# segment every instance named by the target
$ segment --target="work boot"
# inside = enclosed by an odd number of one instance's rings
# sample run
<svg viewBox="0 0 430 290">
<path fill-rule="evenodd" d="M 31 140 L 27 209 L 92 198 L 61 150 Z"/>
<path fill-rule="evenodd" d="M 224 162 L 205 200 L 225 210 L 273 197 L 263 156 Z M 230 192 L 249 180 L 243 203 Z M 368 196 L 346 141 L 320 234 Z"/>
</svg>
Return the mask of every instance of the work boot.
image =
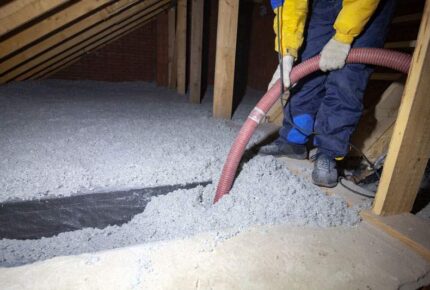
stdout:
<svg viewBox="0 0 430 290">
<path fill-rule="evenodd" d="M 319 186 L 331 188 L 336 186 L 338 181 L 338 173 L 336 165 L 336 160 L 333 158 L 331 158 L 325 154 L 321 153 L 317 153 L 316 159 L 314 163 L 314 169 L 312 173 L 312 177 L 313 183 Z"/>
<path fill-rule="evenodd" d="M 277 157 L 287 157 L 302 160 L 307 158 L 307 150 L 306 145 L 299 144 L 289 143 L 280 138 L 271 143 L 267 145 L 263 146 L 259 149 L 258 153 L 262 155 L 271 155 Z"/>
</svg>

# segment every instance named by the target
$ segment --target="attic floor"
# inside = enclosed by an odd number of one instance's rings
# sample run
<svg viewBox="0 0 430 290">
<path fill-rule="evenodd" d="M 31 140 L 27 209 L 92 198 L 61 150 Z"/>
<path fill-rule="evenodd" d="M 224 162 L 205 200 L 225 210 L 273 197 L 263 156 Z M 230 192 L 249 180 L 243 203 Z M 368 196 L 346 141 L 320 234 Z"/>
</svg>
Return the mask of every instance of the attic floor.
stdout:
<svg viewBox="0 0 430 290">
<path fill-rule="evenodd" d="M 363 222 L 359 226 L 347 228 L 301 228 L 285 226 L 261 227 L 252 228 L 228 240 L 219 241 L 215 235 L 209 233 L 201 234 L 189 239 L 147 244 L 101 252 L 76 256 L 60 257 L 19 267 L 0 269 L 1 289 L 251 289 L 414 289 L 430 283 L 430 264 L 396 240 Z"/>
</svg>

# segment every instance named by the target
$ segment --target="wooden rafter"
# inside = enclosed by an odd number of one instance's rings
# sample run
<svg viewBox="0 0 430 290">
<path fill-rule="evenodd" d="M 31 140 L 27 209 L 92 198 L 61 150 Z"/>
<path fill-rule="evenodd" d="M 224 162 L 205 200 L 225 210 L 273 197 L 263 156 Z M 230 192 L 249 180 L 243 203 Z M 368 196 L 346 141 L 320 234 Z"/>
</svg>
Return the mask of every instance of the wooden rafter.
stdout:
<svg viewBox="0 0 430 290">
<path fill-rule="evenodd" d="M 75 58 L 80 57 L 84 54 L 88 53 L 103 43 L 111 42 L 116 37 L 122 35 L 134 27 L 139 26 L 153 18 L 165 10 L 169 7 L 169 0 L 159 1 L 151 11 L 146 10 L 142 13 L 130 18 L 125 21 L 118 23 L 113 27 L 84 41 L 62 53 L 58 54 L 48 61 L 18 77 L 17 80 L 33 79 L 39 77 L 55 67 L 59 64 L 63 64 Z"/>
<path fill-rule="evenodd" d="M 10 54 L 16 51 L 57 30 L 83 16 L 90 13 L 99 8 L 111 2 L 113 0 L 94 0 L 92 1 L 79 1 L 63 9 L 57 13 L 18 33 L 8 38 L 0 43 L 0 59 L 4 58 Z"/>
<path fill-rule="evenodd" d="M 51 67 L 38 73 L 29 79 L 36 79 L 45 78 L 65 68 L 66 67 L 71 65 L 80 60 L 83 55 L 91 53 L 102 48 L 134 31 L 139 28 L 154 20 L 155 16 L 149 19 L 142 22 L 140 21 L 131 26 L 124 32 L 119 34 L 115 34 L 113 38 L 104 39 L 94 44 L 94 47 L 87 47 L 83 53 L 75 56 L 68 57 L 62 60 Z"/>
<path fill-rule="evenodd" d="M 430 20 L 430 1 L 426 1 L 422 20 L 415 50 L 411 63 L 411 67 L 409 73 L 394 129 L 387 156 L 373 207 L 373 213 L 380 215 L 389 215 L 407 212 L 411 210 L 425 170 L 430 152 L 430 112 L 430 103 L 428 99 L 428 93 L 430 89 L 430 84 L 428 80 L 430 75 L 430 30 L 428 24 Z"/>
<path fill-rule="evenodd" d="M 152 11 L 169 3 L 167 0 L 162 1 L 148 0 L 132 7 L 98 24 L 53 48 L 40 55 L 11 71 L 4 76 L 0 77 L 0 82 L 4 83 L 14 79 L 21 80 L 25 78 L 36 70 L 44 69 L 50 65 L 62 55 L 69 55 L 82 48 L 82 44 L 92 42 L 109 35 L 113 30 L 119 27 L 123 27 L 134 21 L 139 19 Z"/>
<path fill-rule="evenodd" d="M 0 36 L 10 32 L 36 18 L 41 16 L 54 9 L 70 1 L 71 0 L 52 0 L 48 1 L 44 0 L 36 0 L 24 1 L 12 1 L 9 3 L 4 5 L 0 10 Z"/>
<path fill-rule="evenodd" d="M 76 36 L 84 31 L 101 22 L 106 20 L 111 17 L 122 12 L 141 0 L 120 0 L 108 6 L 71 25 L 43 40 L 38 42 L 17 54 L 3 61 L 1 65 L 3 73 L 8 73 L 13 68 L 15 68 L 34 57 L 42 53 L 47 51 L 51 48 Z"/>
</svg>

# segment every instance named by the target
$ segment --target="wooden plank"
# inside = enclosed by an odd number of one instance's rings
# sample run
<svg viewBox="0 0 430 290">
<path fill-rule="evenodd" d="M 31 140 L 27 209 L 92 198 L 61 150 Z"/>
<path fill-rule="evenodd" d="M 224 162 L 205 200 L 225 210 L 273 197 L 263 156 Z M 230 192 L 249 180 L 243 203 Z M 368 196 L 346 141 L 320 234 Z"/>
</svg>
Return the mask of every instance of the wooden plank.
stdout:
<svg viewBox="0 0 430 290">
<path fill-rule="evenodd" d="M 75 63 L 81 59 L 82 55 L 78 55 L 77 57 L 71 58 L 67 58 L 64 60 L 59 62 L 54 66 L 47 69 L 32 77 L 32 79 L 35 79 L 46 78 L 67 67 Z M 133 26 L 128 30 L 121 34 L 116 36 L 112 39 L 105 40 L 105 41 L 100 44 L 100 43 L 90 51 L 86 51 L 86 54 L 95 52 L 96 51 L 108 45 L 117 40 L 121 39 L 121 38 L 137 29 L 152 21 L 154 19 L 149 19 L 135 26 Z"/>
<path fill-rule="evenodd" d="M 19 1 L 8 1 L 10 2 L 4 4 L 0 4 L 0 20 L 1 20 L 15 13 L 21 9 L 22 9 L 27 5 L 31 4 L 34 0 L 21 0 Z"/>
<path fill-rule="evenodd" d="M 118 34 L 120 34 L 127 30 L 129 25 L 135 25 L 136 21 L 142 22 L 148 19 L 157 15 L 161 12 L 166 9 L 167 5 L 169 4 L 169 0 L 165 0 L 163 1 L 156 1 L 158 2 L 155 6 L 151 6 L 151 10 L 147 9 L 121 22 L 117 23 L 111 28 L 107 29 L 100 33 L 81 42 L 64 52 L 55 54 L 53 57 L 21 75 L 16 78 L 16 80 L 24 80 L 48 68 L 53 65 L 60 60 L 73 55 L 86 52 L 87 47 L 92 47 L 99 41 L 103 41 L 104 38 L 109 39 Z"/>
<path fill-rule="evenodd" d="M 361 214 L 364 220 L 375 226 L 391 236 L 401 241 L 407 246 L 419 254 L 428 261 L 430 262 L 430 222 L 426 220 L 409 213 L 404 213 L 404 214 L 385 217 L 378 216 L 368 211 L 362 211 Z"/>
<path fill-rule="evenodd" d="M 376 139 L 374 141 L 368 148 L 367 146 L 364 152 L 363 152 L 366 156 L 371 162 L 374 162 L 388 151 L 389 144 L 391 140 L 394 128 L 395 122 L 393 122 L 386 130 L 385 132 L 384 132 Z"/>
<path fill-rule="evenodd" d="M 91 1 L 79 1 L 72 5 L 67 7 L 59 12 L 16 34 L 0 43 L 0 58 L 3 58 L 17 50 L 22 48 L 28 45 L 42 37 L 66 25 L 80 17 L 81 17 L 111 2 L 113 0 L 95 0 Z"/>
<path fill-rule="evenodd" d="M 370 77 L 370 80 L 374 80 L 393 81 L 397 81 L 403 78 L 404 76 L 404 74 L 400 73 L 372 73 Z"/>
<path fill-rule="evenodd" d="M 275 102 L 275 103 L 267 113 L 264 121 L 267 123 L 271 123 L 280 126 L 282 126 L 283 119 L 284 115 L 283 111 L 283 107 L 281 99 L 280 99 Z"/>
<path fill-rule="evenodd" d="M 393 24 L 397 24 L 411 22 L 416 22 L 420 21 L 422 17 L 422 13 L 415 13 L 413 14 L 409 14 L 400 16 L 393 18 L 392 23 Z"/>
<path fill-rule="evenodd" d="M 36 18 L 41 16 L 54 9 L 70 1 L 68 0 L 52 0 L 48 1 L 44 0 L 34 0 L 25 5 L 6 16 L 0 18 L 0 35 L 3 35 L 23 25 Z M 13 1 L 10 3 L 21 2 L 19 1 Z M 0 10 L 4 9 L 1 6 Z"/>
<path fill-rule="evenodd" d="M 237 38 L 238 15 L 239 7 L 239 0 L 220 0 L 219 2 L 217 32 L 216 53 L 214 91 L 213 116 L 216 118 L 231 118 L 232 112 L 235 69 L 236 44 Z"/>
<path fill-rule="evenodd" d="M 193 103 L 200 103 L 201 99 L 201 89 L 202 67 L 202 55 L 203 37 L 203 33 L 204 1 L 198 0 L 192 0 L 192 8 L 191 31 L 190 60 L 190 83 L 189 87 L 190 91 L 190 101 Z"/>
<path fill-rule="evenodd" d="M 168 87 L 168 22 L 168 13 L 166 12 L 158 15 L 156 20 L 157 24 L 156 28 L 157 32 L 156 36 L 156 82 L 158 86 L 163 86 Z"/>
<path fill-rule="evenodd" d="M 176 32 L 176 7 L 171 7 L 168 12 L 168 87 L 172 89 L 176 88 L 176 67 L 174 64 L 175 54 Z"/>
<path fill-rule="evenodd" d="M 430 103 L 427 98 L 430 90 L 430 51 L 429 47 L 430 39 L 430 27 L 429 23 L 430 13 L 430 1 L 426 1 L 423 17 L 418 37 L 417 44 L 412 60 L 410 69 L 397 119 L 388 152 L 377 193 L 374 201 L 373 212 L 379 215 L 389 215 L 409 212 L 412 208 L 427 162 L 430 151 Z"/>
<path fill-rule="evenodd" d="M 359 147 L 364 154 L 372 161 L 373 161 L 381 155 L 387 152 L 390 135 L 389 135 L 384 138 L 385 142 L 379 143 L 381 137 L 387 134 L 387 130 L 394 125 L 397 115 L 404 89 L 404 85 L 399 82 L 393 82 L 383 93 L 375 107 L 365 112 L 364 113 L 356 130 L 352 137 L 352 143 Z M 375 148 L 374 146 L 377 141 L 379 145 Z M 378 154 L 378 150 L 381 150 L 380 154 Z M 371 157 L 369 157 L 370 152 L 372 152 Z"/>
<path fill-rule="evenodd" d="M 177 0 L 177 16 L 176 39 L 176 51 L 177 81 L 177 92 L 180 94 L 186 94 L 186 60 L 187 52 L 186 54 L 187 46 L 187 0 Z"/>
<path fill-rule="evenodd" d="M 384 48 L 390 49 L 405 48 L 414 48 L 416 45 L 416 40 L 408 40 L 410 41 L 405 41 L 389 42 L 385 43 Z"/>
<path fill-rule="evenodd" d="M 14 79 L 21 80 L 20 76 L 26 72 L 41 65 L 45 65 L 51 58 L 64 52 L 69 52 L 75 46 L 84 41 L 96 39 L 109 34 L 109 30 L 112 30 L 115 25 L 120 25 L 129 23 L 158 8 L 168 3 L 168 0 L 160 1 L 152 0 L 148 0 L 125 11 L 89 29 L 61 44 L 34 58 L 9 72 L 5 75 L 0 77 L 0 83 L 4 83 Z"/>
<path fill-rule="evenodd" d="M 44 77 L 64 68 L 64 67 L 73 63 L 77 61 L 84 55 L 88 54 L 105 46 L 112 42 L 117 40 L 129 33 L 141 27 L 147 23 L 151 21 L 160 13 L 165 9 L 160 9 L 151 13 L 147 16 L 125 27 L 114 32 L 107 37 L 105 37 L 88 45 L 84 47 L 80 50 L 73 54 L 59 60 L 47 68 L 38 72 L 33 75 L 27 77 L 26 79 L 38 79 Z"/>
<path fill-rule="evenodd" d="M 119 0 L 95 13 L 71 25 L 43 40 L 34 44 L 28 48 L 2 62 L 2 71 L 5 73 L 38 55 L 61 43 L 66 41 L 84 31 L 97 24 L 123 12 L 131 6 L 140 1 L 141 0 Z"/>
</svg>

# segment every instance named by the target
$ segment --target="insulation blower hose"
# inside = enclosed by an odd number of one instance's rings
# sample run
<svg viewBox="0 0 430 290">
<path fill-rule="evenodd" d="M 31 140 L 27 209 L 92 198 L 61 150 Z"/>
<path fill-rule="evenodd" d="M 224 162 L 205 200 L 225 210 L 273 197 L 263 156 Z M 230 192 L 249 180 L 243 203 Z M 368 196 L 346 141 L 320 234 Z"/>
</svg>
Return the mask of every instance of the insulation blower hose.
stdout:
<svg viewBox="0 0 430 290">
<path fill-rule="evenodd" d="M 226 194 L 228 194 L 234 181 L 239 164 L 248 143 L 259 123 L 264 119 L 265 115 L 278 99 L 281 88 L 281 82 L 278 80 L 266 93 L 260 100 L 251 112 L 242 126 L 230 150 L 223 168 L 220 179 L 218 183 L 214 203 L 215 203 Z M 384 49 L 372 48 L 356 48 L 351 50 L 346 61 L 348 63 L 358 63 L 381 66 L 396 70 L 407 74 L 410 66 L 411 58 L 409 54 Z M 320 56 L 318 55 L 303 62 L 295 66 L 292 70 L 290 76 L 291 83 L 294 84 L 304 77 L 319 70 L 319 60 Z"/>
</svg>

